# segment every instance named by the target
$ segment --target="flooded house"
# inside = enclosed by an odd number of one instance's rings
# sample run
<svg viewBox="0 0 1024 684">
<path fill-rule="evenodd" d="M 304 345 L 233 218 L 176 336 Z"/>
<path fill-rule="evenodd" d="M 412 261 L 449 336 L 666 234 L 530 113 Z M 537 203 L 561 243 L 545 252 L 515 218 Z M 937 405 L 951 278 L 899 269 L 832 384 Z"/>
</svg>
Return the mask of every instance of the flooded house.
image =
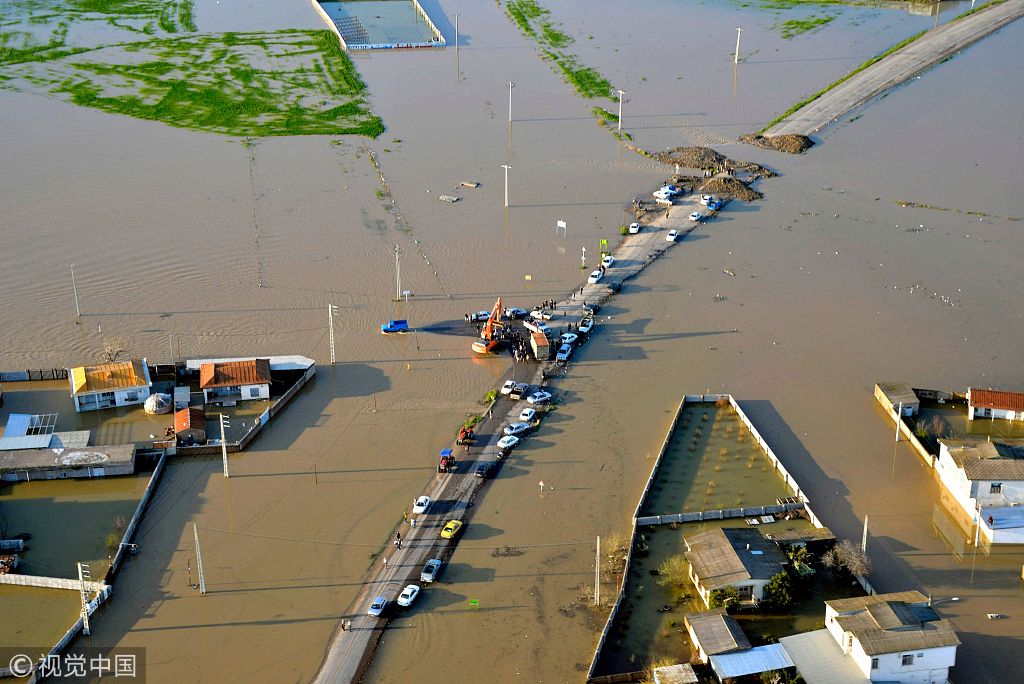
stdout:
<svg viewBox="0 0 1024 684">
<path fill-rule="evenodd" d="M 967 392 L 968 408 L 968 420 L 973 420 L 977 418 L 1024 421 L 1024 393 L 974 388 L 969 388 Z"/>
<path fill-rule="evenodd" d="M 151 393 L 152 383 L 148 366 L 145 358 L 121 362 L 104 363 L 94 366 L 82 366 L 67 369 L 72 401 L 77 412 L 105 409 L 144 403 Z"/>
<path fill-rule="evenodd" d="M 773 576 L 783 571 L 788 559 L 775 543 L 765 538 L 756 528 L 717 528 L 686 537 L 684 541 L 687 549 L 684 556 L 690 565 L 689 576 L 704 603 L 710 607 L 712 591 L 732 586 L 738 590 L 740 603 L 758 603 L 763 597 L 763 589 Z"/>
<path fill-rule="evenodd" d="M 939 440 L 940 449 L 935 465 L 940 481 L 969 519 L 976 520 L 979 526 L 978 535 L 991 544 L 1024 544 L 1024 438 L 987 439 L 978 437 L 962 438 L 944 438 Z"/>
<path fill-rule="evenodd" d="M 248 360 L 216 361 L 203 363 L 200 367 L 200 388 L 203 392 L 204 403 L 221 403 L 232 405 L 237 402 L 270 398 L 271 373 L 269 359 L 246 359 Z"/>
<path fill-rule="evenodd" d="M 179 410 L 174 415 L 174 427 L 177 444 L 181 446 L 201 445 L 207 442 L 206 419 L 204 411 L 199 408 L 192 407 Z"/>
</svg>

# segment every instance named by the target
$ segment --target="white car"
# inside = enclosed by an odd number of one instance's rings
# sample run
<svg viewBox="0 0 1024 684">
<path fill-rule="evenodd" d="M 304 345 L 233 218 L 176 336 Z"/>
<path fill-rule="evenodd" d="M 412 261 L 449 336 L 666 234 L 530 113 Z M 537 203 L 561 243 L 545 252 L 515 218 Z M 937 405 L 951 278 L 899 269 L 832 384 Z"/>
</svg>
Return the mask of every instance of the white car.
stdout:
<svg viewBox="0 0 1024 684">
<path fill-rule="evenodd" d="M 500 395 L 509 395 L 517 383 L 513 380 L 507 380 L 502 386 L 500 390 Z"/>
<path fill-rule="evenodd" d="M 641 227 L 639 223 L 634 222 L 629 225 L 628 230 L 628 234 L 639 234 Z"/>
<path fill-rule="evenodd" d="M 592 272 L 588 278 L 588 284 L 595 284 L 599 282 L 603 277 L 604 273 L 601 269 L 597 269 Z"/>
<path fill-rule="evenodd" d="M 550 320 L 554 317 L 555 313 L 554 311 L 547 309 L 534 309 L 529 313 L 529 317 L 534 320 Z"/>
<path fill-rule="evenodd" d="M 382 596 L 378 596 L 373 601 L 368 610 L 368 615 L 372 617 L 381 617 L 385 610 L 388 604 L 388 600 Z"/>
<path fill-rule="evenodd" d="M 588 333 L 592 330 L 595 323 L 593 318 L 588 316 L 582 319 L 577 327 L 578 332 L 582 334 Z"/>
<path fill-rule="evenodd" d="M 470 322 L 486 322 L 490 317 L 490 311 L 479 311 L 470 315 Z"/>
<path fill-rule="evenodd" d="M 673 194 L 665 188 L 661 188 L 651 194 L 657 199 L 667 199 L 672 198 Z"/>
<path fill-rule="evenodd" d="M 520 441 L 519 437 L 512 435 L 507 435 L 498 440 L 497 447 L 502 450 L 506 450 L 514 448 Z"/>
<path fill-rule="evenodd" d="M 574 344 L 578 339 L 578 335 L 574 333 L 563 333 L 560 337 L 560 342 L 563 344 Z"/>
<path fill-rule="evenodd" d="M 519 420 L 528 423 L 532 423 L 536 416 L 536 410 L 532 408 L 526 408 L 522 410 L 519 416 Z"/>
<path fill-rule="evenodd" d="M 524 327 L 533 332 L 548 334 L 551 328 L 547 324 L 540 321 L 528 320 L 524 322 Z"/>
<path fill-rule="evenodd" d="M 709 194 L 701 195 L 700 202 L 702 205 L 707 206 L 711 203 L 715 201 L 715 197 Z"/>
<path fill-rule="evenodd" d="M 505 435 L 510 436 L 518 435 L 528 431 L 531 427 L 530 423 L 522 422 L 515 422 L 505 427 L 503 431 Z"/>
<path fill-rule="evenodd" d="M 567 361 L 572 354 L 573 348 L 572 344 L 563 344 L 556 355 L 556 361 L 560 361 L 563 362 Z"/>
<path fill-rule="evenodd" d="M 411 584 L 406 586 L 397 599 L 397 605 L 404 607 L 410 607 L 415 600 L 420 592 L 420 586 L 413 584 Z"/>
<path fill-rule="evenodd" d="M 430 583 L 434 582 L 438 575 L 442 562 L 438 559 L 430 559 L 427 562 L 421 572 L 420 581 L 426 583 Z"/>
<path fill-rule="evenodd" d="M 606 255 L 602 260 L 601 264 L 606 268 L 610 268 L 615 262 L 615 258 L 611 255 Z"/>
<path fill-rule="evenodd" d="M 414 501 L 414 505 L 411 511 L 415 514 L 425 514 L 431 504 L 431 500 L 429 496 L 424 495 L 419 497 Z"/>
<path fill-rule="evenodd" d="M 701 212 L 694 212 L 689 215 L 689 220 L 694 222 L 698 222 L 702 221 L 704 217 Z"/>
<path fill-rule="evenodd" d="M 548 402 L 552 399 L 553 395 L 549 392 L 541 390 L 532 394 L 527 397 L 527 402 L 532 405 L 544 404 Z"/>
<path fill-rule="evenodd" d="M 670 230 L 666 236 L 666 242 L 675 242 L 677 239 L 679 234 L 677 230 Z"/>
</svg>

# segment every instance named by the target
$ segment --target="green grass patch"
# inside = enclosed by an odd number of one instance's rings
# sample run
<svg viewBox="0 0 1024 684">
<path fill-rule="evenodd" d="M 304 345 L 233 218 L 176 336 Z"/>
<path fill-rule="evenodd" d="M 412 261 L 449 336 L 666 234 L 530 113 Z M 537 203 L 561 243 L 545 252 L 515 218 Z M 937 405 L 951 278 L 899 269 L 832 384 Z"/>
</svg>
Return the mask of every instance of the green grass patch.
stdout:
<svg viewBox="0 0 1024 684">
<path fill-rule="evenodd" d="M 833 21 L 835 17 L 831 15 L 817 16 L 813 16 L 799 19 L 792 19 L 785 21 L 780 25 L 781 29 L 781 36 L 785 39 L 790 39 L 798 35 L 813 31 Z"/>
<path fill-rule="evenodd" d="M 618 121 L 618 117 L 615 113 L 598 106 L 591 107 L 591 112 L 596 118 L 616 122 Z"/>
</svg>

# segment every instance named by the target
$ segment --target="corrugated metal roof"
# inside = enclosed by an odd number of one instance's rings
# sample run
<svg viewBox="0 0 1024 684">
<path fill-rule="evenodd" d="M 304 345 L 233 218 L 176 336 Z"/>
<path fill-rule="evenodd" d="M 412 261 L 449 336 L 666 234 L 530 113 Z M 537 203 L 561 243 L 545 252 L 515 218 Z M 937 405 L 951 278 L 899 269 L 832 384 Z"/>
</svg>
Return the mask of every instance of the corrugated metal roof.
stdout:
<svg viewBox="0 0 1024 684">
<path fill-rule="evenodd" d="M 782 570 L 787 558 L 774 542 L 765 539 L 757 529 L 743 528 L 717 528 L 686 537 L 685 540 L 688 550 L 684 555 L 703 585 L 711 590 L 747 580 L 767 580 Z"/>
<path fill-rule="evenodd" d="M 290 370 L 305 370 L 315 365 L 314 360 L 298 355 L 284 355 L 282 356 L 272 356 L 266 357 L 269 361 L 271 370 L 279 371 Z M 189 370 L 196 371 L 200 369 L 203 364 L 210 363 L 224 363 L 249 360 L 253 357 L 232 357 L 228 358 L 190 359 L 185 362 L 186 366 Z"/>
<path fill-rule="evenodd" d="M 244 385 L 252 385 L 267 384 L 271 383 L 269 359 L 249 359 L 242 361 L 235 361 L 223 363 L 205 363 L 200 368 L 200 388 L 206 389 Z"/>
<path fill-rule="evenodd" d="M 716 611 L 696 613 L 685 616 L 684 620 L 702 649 L 708 656 L 745 649 L 749 649 L 751 645 L 739 624 L 735 619 L 720 610 Z"/>
<path fill-rule="evenodd" d="M 846 656 L 826 628 L 782 638 L 778 641 L 783 645 L 798 671 L 807 684 L 865 684 L 869 681 L 858 668 L 852 657 Z"/>
<path fill-rule="evenodd" d="M 711 656 L 710 661 L 713 669 L 721 679 L 737 677 L 795 666 L 786 650 L 781 644 L 777 643 L 733 653 Z"/>
<path fill-rule="evenodd" d="M 69 368 L 74 395 L 85 393 L 144 387 L 151 385 L 148 369 L 144 359 L 133 359 L 129 361 L 101 364 L 94 366 Z"/>
<path fill-rule="evenodd" d="M 967 393 L 969 405 L 973 407 L 999 409 L 997 410 L 1024 411 L 1024 393 L 985 389 L 969 388 Z"/>
</svg>

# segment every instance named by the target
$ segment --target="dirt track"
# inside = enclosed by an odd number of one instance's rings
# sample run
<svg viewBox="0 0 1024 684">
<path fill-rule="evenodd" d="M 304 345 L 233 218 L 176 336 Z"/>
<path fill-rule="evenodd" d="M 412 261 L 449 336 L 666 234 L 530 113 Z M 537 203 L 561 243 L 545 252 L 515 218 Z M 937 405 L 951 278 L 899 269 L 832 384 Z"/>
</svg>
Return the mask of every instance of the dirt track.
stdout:
<svg viewBox="0 0 1024 684">
<path fill-rule="evenodd" d="M 790 134 L 809 135 L 821 129 L 847 112 L 857 107 L 1024 15 L 1024 0 L 1008 0 L 998 5 L 993 5 L 960 20 L 950 22 L 932 30 L 909 45 L 893 53 L 800 109 L 782 121 L 763 132 L 768 137 Z"/>
</svg>

